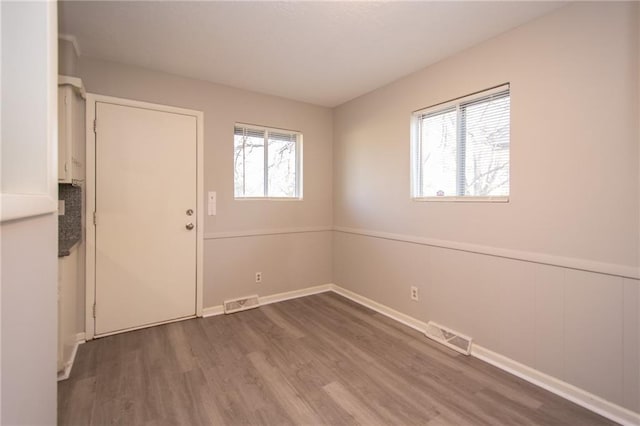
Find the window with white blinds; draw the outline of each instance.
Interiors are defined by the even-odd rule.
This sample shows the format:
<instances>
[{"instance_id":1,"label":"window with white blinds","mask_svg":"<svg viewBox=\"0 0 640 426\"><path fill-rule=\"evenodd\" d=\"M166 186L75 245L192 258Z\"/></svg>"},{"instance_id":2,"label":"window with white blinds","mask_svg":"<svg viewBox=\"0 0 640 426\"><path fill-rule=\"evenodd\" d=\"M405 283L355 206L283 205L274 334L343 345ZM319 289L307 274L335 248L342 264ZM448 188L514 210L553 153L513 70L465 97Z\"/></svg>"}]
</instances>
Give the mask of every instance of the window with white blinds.
<instances>
[{"instance_id":1,"label":"window with white blinds","mask_svg":"<svg viewBox=\"0 0 640 426\"><path fill-rule=\"evenodd\" d=\"M414 198L471 201L507 201L509 196L510 154L510 97L509 84L447 102L413 113L412 122L413 139L412 144L412 194Z\"/></svg>"},{"instance_id":2,"label":"window with white blinds","mask_svg":"<svg viewBox=\"0 0 640 426\"><path fill-rule=\"evenodd\" d=\"M301 177L301 160L302 136L299 132L242 124L236 124L234 130L234 190L235 198L302 198Z\"/></svg>"}]
</instances>

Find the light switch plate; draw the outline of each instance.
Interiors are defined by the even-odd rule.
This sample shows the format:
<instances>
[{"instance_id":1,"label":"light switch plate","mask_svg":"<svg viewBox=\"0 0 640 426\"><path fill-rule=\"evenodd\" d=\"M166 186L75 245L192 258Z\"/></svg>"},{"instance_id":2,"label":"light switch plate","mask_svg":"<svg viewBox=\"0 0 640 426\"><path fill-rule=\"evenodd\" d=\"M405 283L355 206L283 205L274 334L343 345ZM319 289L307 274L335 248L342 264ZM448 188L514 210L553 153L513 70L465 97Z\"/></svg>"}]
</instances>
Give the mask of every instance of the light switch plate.
<instances>
[{"instance_id":1,"label":"light switch plate","mask_svg":"<svg viewBox=\"0 0 640 426\"><path fill-rule=\"evenodd\" d=\"M65 215L65 200L58 200L58 216Z\"/></svg>"},{"instance_id":2,"label":"light switch plate","mask_svg":"<svg viewBox=\"0 0 640 426\"><path fill-rule=\"evenodd\" d=\"M214 191L209 191L208 194L208 215L211 216L215 216L216 214L216 192Z\"/></svg>"}]
</instances>

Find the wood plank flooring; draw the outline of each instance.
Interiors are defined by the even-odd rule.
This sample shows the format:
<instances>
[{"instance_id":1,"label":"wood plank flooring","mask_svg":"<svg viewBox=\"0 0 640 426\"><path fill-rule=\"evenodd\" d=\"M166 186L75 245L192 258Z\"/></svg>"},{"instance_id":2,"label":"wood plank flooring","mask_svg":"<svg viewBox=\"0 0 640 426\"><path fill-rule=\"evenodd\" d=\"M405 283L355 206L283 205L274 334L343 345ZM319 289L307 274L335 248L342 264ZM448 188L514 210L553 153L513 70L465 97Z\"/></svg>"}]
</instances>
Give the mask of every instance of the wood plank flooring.
<instances>
[{"instance_id":1,"label":"wood plank flooring","mask_svg":"<svg viewBox=\"0 0 640 426\"><path fill-rule=\"evenodd\" d=\"M58 383L58 421L60 425L270 425L496 425L500 424L555 425L612 425L608 420L474 358L461 355L426 339L422 334L333 293L323 293L229 315L183 321L94 340L81 346L70 379Z\"/></svg>"}]
</instances>

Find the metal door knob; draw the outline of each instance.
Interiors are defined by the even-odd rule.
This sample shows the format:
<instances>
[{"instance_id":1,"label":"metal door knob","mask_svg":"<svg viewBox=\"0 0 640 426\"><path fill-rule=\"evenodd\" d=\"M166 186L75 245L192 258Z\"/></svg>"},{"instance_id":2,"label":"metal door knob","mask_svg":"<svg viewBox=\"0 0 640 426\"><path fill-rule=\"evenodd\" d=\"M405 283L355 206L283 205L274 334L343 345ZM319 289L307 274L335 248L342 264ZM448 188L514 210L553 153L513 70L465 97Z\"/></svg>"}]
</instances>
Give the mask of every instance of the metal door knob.
<instances>
[{"instance_id":1,"label":"metal door knob","mask_svg":"<svg viewBox=\"0 0 640 426\"><path fill-rule=\"evenodd\" d=\"M194 211L192 209L188 209L186 212L187 215L189 216L193 215Z\"/></svg>"},{"instance_id":2,"label":"metal door knob","mask_svg":"<svg viewBox=\"0 0 640 426\"><path fill-rule=\"evenodd\" d=\"M187 223L189 224L185 224L187 225L185 226L187 230L192 230L194 228L194 224L192 223Z\"/></svg>"}]
</instances>

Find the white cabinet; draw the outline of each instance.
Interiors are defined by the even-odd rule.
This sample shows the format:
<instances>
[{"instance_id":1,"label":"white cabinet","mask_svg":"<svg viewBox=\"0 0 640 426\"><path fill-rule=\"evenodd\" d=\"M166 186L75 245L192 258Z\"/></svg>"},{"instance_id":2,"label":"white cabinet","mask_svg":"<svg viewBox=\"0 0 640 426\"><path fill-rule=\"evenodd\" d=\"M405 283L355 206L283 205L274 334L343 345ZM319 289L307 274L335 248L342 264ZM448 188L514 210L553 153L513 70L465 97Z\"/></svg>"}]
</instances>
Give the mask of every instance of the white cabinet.
<instances>
[{"instance_id":1,"label":"white cabinet","mask_svg":"<svg viewBox=\"0 0 640 426\"><path fill-rule=\"evenodd\" d=\"M80 250L82 248L77 245L70 250L69 256L62 257L58 258L58 366L59 378L69 373L68 369L73 360L74 354L74 350L77 340L78 318L78 304L80 287L84 282L83 277L84 269L83 265L84 257Z\"/></svg>"},{"instance_id":2,"label":"white cabinet","mask_svg":"<svg viewBox=\"0 0 640 426\"><path fill-rule=\"evenodd\" d=\"M58 183L74 183L85 180L85 93L82 81L78 78L63 76L59 76L58 85L58 113L59 117L58 144Z\"/></svg>"}]
</instances>

